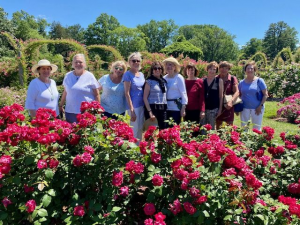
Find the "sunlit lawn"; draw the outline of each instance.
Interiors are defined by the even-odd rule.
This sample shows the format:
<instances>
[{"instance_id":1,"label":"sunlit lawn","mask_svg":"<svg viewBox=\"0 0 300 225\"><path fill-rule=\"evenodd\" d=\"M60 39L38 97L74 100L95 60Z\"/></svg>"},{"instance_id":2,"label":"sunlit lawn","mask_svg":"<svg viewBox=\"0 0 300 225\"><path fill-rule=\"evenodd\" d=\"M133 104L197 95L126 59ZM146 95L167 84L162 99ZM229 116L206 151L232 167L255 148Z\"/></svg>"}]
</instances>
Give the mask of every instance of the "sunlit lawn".
<instances>
[{"instance_id":1,"label":"sunlit lawn","mask_svg":"<svg viewBox=\"0 0 300 225\"><path fill-rule=\"evenodd\" d=\"M275 139L280 140L279 134L282 132L286 132L288 131L295 132L299 130L299 125L291 124L291 123L275 121L274 118L276 118L276 113L279 108L280 108L277 104L279 103L277 102L271 102L269 101L265 103L266 106L264 115L263 119L263 123L262 126L269 126L275 129ZM238 126L240 126L241 125L240 118L239 116L235 116L234 124Z\"/></svg>"}]
</instances>

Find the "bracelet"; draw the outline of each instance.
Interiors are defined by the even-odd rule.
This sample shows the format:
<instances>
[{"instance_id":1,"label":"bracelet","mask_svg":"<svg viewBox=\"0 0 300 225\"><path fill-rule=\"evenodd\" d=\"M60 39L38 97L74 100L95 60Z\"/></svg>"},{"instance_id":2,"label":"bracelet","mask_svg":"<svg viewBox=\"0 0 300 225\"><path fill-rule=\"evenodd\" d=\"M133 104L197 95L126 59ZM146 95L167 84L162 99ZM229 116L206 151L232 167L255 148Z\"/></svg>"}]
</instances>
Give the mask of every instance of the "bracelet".
<instances>
[{"instance_id":1,"label":"bracelet","mask_svg":"<svg viewBox=\"0 0 300 225\"><path fill-rule=\"evenodd\" d=\"M153 111L151 110L151 109L147 111L149 112Z\"/></svg>"}]
</instances>

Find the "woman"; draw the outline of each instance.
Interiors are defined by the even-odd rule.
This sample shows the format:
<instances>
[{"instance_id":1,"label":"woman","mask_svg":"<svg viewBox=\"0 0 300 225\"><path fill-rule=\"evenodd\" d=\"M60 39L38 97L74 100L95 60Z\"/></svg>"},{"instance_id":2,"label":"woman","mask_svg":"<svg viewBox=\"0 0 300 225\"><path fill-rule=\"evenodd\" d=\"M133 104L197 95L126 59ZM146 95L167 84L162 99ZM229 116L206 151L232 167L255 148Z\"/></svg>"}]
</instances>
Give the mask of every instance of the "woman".
<instances>
[{"instance_id":1,"label":"woman","mask_svg":"<svg viewBox=\"0 0 300 225\"><path fill-rule=\"evenodd\" d=\"M217 129L219 129L222 123L225 122L229 125L233 125L234 117L234 113L233 102L237 99L239 95L238 84L237 78L229 74L229 70L231 69L232 65L226 61L224 61L219 64L219 68L220 72L218 76L217 77L222 79L222 80L224 84L224 95L231 95L234 97L222 107L221 115L217 117L216 121L216 125Z\"/></svg>"},{"instance_id":2,"label":"woman","mask_svg":"<svg viewBox=\"0 0 300 225\"><path fill-rule=\"evenodd\" d=\"M169 118L173 118L173 119L177 125L181 122L181 117L184 117L186 114L185 109L188 102L186 89L184 80L183 75L179 74L180 70L180 65L178 61L174 58L173 57L169 57L163 61L167 73L164 77L167 82L167 117Z\"/></svg>"},{"instance_id":3,"label":"woman","mask_svg":"<svg viewBox=\"0 0 300 225\"><path fill-rule=\"evenodd\" d=\"M57 65L51 64L48 60L44 59L37 62L39 63L32 67L32 72L39 77L32 80L29 85L27 92L27 96L25 106L26 109L28 109L31 117L36 117L36 111L40 108L44 108L51 109L55 111L57 116L59 115L59 110L58 106L59 94L57 90L56 84L54 80L50 79L51 74L57 71Z\"/></svg>"},{"instance_id":4,"label":"woman","mask_svg":"<svg viewBox=\"0 0 300 225\"><path fill-rule=\"evenodd\" d=\"M86 70L86 62L84 54L76 54L73 58L72 62L72 66L74 70L66 74L63 82L64 90L59 107L61 111L65 111L65 115L66 119L69 123L77 123L77 115L81 113L80 110L81 103L85 101L89 102L96 101L100 102L99 87L100 86L93 74ZM62 109L66 100L65 110Z\"/></svg>"},{"instance_id":5,"label":"woman","mask_svg":"<svg viewBox=\"0 0 300 225\"><path fill-rule=\"evenodd\" d=\"M187 77L185 81L186 89L187 91L188 103L186 107L186 113L185 120L198 123L204 118L205 114L204 90L203 81L204 80L197 78L198 74L198 71L194 64L190 63L184 68L184 69L183 73L185 77Z\"/></svg>"},{"instance_id":6,"label":"woman","mask_svg":"<svg viewBox=\"0 0 300 225\"><path fill-rule=\"evenodd\" d=\"M217 62L213 61L207 65L206 69L208 73L207 77L203 80L205 91L205 117L203 121L200 122L203 124L209 124L211 125L213 130L215 129L215 122L217 117L221 115L222 111L223 101L223 80L215 76L218 71L218 66Z\"/></svg>"},{"instance_id":7,"label":"woman","mask_svg":"<svg viewBox=\"0 0 300 225\"><path fill-rule=\"evenodd\" d=\"M99 90L101 91L102 89L101 100L101 104L105 110L103 114L109 118L117 119L118 118L112 114L116 114L123 115L125 114L126 107L123 77L124 72L126 72L127 68L127 67L123 61L117 61L112 64L110 72L112 73L102 76L99 80L100 86Z\"/></svg>"},{"instance_id":8,"label":"woman","mask_svg":"<svg viewBox=\"0 0 300 225\"><path fill-rule=\"evenodd\" d=\"M167 120L167 102L166 98L167 86L167 82L162 76L164 71L163 67L161 63L156 61L152 63L150 70L150 77L146 80L144 88L144 94L143 101L144 99L145 108L148 112L145 112L145 118L148 119L150 118L153 122L157 118L159 129L163 129L167 128L165 120Z\"/></svg>"},{"instance_id":9,"label":"woman","mask_svg":"<svg viewBox=\"0 0 300 225\"><path fill-rule=\"evenodd\" d=\"M239 84L239 88L241 97L244 105L244 108L240 115L241 121L241 126L245 126L251 117L251 121L253 124L253 128L261 130L262 120L265 108L264 105L268 95L267 92L267 87L263 79L256 76L257 68L256 64L253 61L246 64L244 68L244 72L246 73L246 78L242 80Z\"/></svg>"},{"instance_id":10,"label":"woman","mask_svg":"<svg viewBox=\"0 0 300 225\"><path fill-rule=\"evenodd\" d=\"M130 66L130 70L125 73L123 78L124 84L125 95L127 102L127 111L130 117L130 125L133 127L134 137L140 140L142 139L142 135L144 119L144 112L143 91L143 87L145 82L144 73L140 72L142 59L141 58L141 54L138 52L133 52L128 58L128 62Z\"/></svg>"}]
</instances>

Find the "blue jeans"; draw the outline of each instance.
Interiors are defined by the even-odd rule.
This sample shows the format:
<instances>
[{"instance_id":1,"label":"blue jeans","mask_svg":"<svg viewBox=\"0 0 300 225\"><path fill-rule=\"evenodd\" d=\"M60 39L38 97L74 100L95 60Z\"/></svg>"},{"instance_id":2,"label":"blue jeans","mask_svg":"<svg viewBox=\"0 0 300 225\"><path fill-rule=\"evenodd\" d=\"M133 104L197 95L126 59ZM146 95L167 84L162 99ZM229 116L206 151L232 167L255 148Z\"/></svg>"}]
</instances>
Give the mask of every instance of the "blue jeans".
<instances>
[{"instance_id":1,"label":"blue jeans","mask_svg":"<svg viewBox=\"0 0 300 225\"><path fill-rule=\"evenodd\" d=\"M69 113L65 112L66 121L70 123L75 123L73 122L78 123L77 118L76 118L78 114L73 113Z\"/></svg>"}]
</instances>

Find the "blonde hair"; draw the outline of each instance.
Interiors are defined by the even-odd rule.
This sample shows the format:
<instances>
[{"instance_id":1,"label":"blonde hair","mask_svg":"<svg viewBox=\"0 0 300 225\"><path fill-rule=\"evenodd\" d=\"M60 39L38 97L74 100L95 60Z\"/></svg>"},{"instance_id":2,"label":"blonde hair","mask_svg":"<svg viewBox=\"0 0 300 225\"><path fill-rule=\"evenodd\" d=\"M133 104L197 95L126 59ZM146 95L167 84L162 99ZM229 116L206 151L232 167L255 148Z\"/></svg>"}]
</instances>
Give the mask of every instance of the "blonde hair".
<instances>
[{"instance_id":1,"label":"blonde hair","mask_svg":"<svg viewBox=\"0 0 300 225\"><path fill-rule=\"evenodd\" d=\"M131 58L135 57L139 59L140 61L139 71L141 68L142 58L142 54L141 56L140 52L133 52L135 53L131 53L128 58L128 64L130 65Z\"/></svg>"},{"instance_id":2,"label":"blonde hair","mask_svg":"<svg viewBox=\"0 0 300 225\"><path fill-rule=\"evenodd\" d=\"M181 68L179 63L178 60L173 57L170 57L168 58L164 60L163 59L163 64L166 68L166 63L172 63L175 67L175 71L176 73L180 73Z\"/></svg>"},{"instance_id":3,"label":"blonde hair","mask_svg":"<svg viewBox=\"0 0 300 225\"><path fill-rule=\"evenodd\" d=\"M120 65L122 66L124 73L127 71L127 67L125 62L123 61L116 61L112 63L111 67L110 72L113 73L114 69L115 66Z\"/></svg>"},{"instance_id":4,"label":"blonde hair","mask_svg":"<svg viewBox=\"0 0 300 225\"><path fill-rule=\"evenodd\" d=\"M86 62L85 55L81 53L74 55L72 61L72 67L75 68L74 64L75 60L77 57L81 57L84 65L84 69L85 68L87 67Z\"/></svg>"},{"instance_id":5,"label":"blonde hair","mask_svg":"<svg viewBox=\"0 0 300 225\"><path fill-rule=\"evenodd\" d=\"M214 66L215 68L216 66L216 73L218 73L219 67L218 63L215 61L210 62L208 65L207 63L206 70L207 71Z\"/></svg>"}]
</instances>

